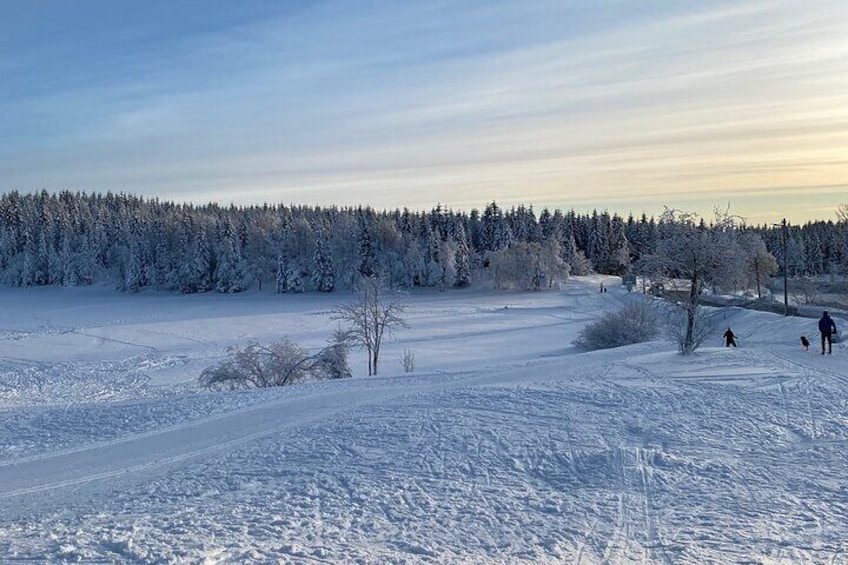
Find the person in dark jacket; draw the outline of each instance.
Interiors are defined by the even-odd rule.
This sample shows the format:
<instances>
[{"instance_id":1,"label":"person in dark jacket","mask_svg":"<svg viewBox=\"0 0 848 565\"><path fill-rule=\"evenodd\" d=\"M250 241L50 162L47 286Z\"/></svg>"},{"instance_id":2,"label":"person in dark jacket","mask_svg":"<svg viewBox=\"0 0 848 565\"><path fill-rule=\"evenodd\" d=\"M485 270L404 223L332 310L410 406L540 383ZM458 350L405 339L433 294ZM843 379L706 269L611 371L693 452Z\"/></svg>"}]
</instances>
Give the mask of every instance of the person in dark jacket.
<instances>
[{"instance_id":1,"label":"person in dark jacket","mask_svg":"<svg viewBox=\"0 0 848 565\"><path fill-rule=\"evenodd\" d=\"M727 330L723 335L725 342L726 347L731 347L729 346L737 347L736 338L735 334L734 334L729 326Z\"/></svg>"},{"instance_id":2,"label":"person in dark jacket","mask_svg":"<svg viewBox=\"0 0 848 565\"><path fill-rule=\"evenodd\" d=\"M828 311L824 311L818 325L821 336L821 352L823 356L825 353L825 346L827 343L827 353L832 354L832 346L833 336L837 331L835 323L829 315Z\"/></svg>"}]
</instances>

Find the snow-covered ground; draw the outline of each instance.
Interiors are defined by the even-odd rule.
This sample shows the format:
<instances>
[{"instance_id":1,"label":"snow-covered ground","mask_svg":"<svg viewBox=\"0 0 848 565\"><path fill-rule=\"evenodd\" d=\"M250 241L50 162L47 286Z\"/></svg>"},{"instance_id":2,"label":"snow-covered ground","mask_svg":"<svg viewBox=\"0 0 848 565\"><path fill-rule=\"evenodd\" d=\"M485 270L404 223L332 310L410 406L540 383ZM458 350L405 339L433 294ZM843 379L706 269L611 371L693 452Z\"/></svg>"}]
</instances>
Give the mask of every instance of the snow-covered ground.
<instances>
[{"instance_id":1,"label":"snow-covered ground","mask_svg":"<svg viewBox=\"0 0 848 565\"><path fill-rule=\"evenodd\" d=\"M581 327L635 296L608 281L609 293L598 294L598 278L573 279L561 290L538 293L447 292L411 294L406 318L410 326L384 347L379 377L364 377L365 355L353 353L354 379L271 390L213 394L197 389L199 371L221 359L227 344L288 339L317 349L336 326L329 313L345 296L121 294L101 289L0 290L0 562L5 563L626 563L848 563L848 358L841 344L830 357L819 355L814 320L732 309L721 312L714 337L694 355L682 358L667 340L584 354L570 346ZM720 348L720 335L729 324L740 337L740 349ZM398 359L406 348L415 353L416 372L404 375ZM804 332L814 345L805 353L797 342Z\"/></svg>"}]
</instances>

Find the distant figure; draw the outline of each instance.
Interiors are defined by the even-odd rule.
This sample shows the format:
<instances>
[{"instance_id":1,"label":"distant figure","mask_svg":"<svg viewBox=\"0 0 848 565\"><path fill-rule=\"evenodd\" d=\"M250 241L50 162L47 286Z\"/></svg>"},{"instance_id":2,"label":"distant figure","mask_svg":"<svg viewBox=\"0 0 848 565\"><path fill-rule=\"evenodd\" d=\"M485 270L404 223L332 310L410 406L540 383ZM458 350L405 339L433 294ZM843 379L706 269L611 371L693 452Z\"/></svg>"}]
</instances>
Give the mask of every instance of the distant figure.
<instances>
[{"instance_id":1,"label":"distant figure","mask_svg":"<svg viewBox=\"0 0 848 565\"><path fill-rule=\"evenodd\" d=\"M818 325L821 336L821 352L823 356L825 353L825 346L827 343L827 353L832 354L832 348L833 336L837 331L835 323L826 310L824 311L822 316L819 321Z\"/></svg>"},{"instance_id":2,"label":"distant figure","mask_svg":"<svg viewBox=\"0 0 848 565\"><path fill-rule=\"evenodd\" d=\"M810 343L806 336L801 335L803 336L800 337L801 344L805 351L809 350Z\"/></svg>"},{"instance_id":3,"label":"distant figure","mask_svg":"<svg viewBox=\"0 0 848 565\"><path fill-rule=\"evenodd\" d=\"M599 288L599 293L601 293L605 292L605 290L603 282L601 282Z\"/></svg>"},{"instance_id":4,"label":"distant figure","mask_svg":"<svg viewBox=\"0 0 848 565\"><path fill-rule=\"evenodd\" d=\"M725 341L726 347L731 347L729 346L737 347L736 338L735 334L734 334L729 326L727 330L723 335Z\"/></svg>"}]
</instances>

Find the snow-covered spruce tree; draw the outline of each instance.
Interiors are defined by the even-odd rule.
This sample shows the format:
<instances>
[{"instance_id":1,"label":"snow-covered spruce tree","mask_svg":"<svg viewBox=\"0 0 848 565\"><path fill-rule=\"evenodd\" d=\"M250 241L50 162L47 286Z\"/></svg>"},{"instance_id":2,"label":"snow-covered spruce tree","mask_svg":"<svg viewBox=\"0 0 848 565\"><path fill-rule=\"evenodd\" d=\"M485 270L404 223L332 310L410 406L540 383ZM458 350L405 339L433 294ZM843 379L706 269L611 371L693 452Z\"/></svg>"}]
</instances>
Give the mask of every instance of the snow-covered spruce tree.
<instances>
[{"instance_id":1,"label":"snow-covered spruce tree","mask_svg":"<svg viewBox=\"0 0 848 565\"><path fill-rule=\"evenodd\" d=\"M414 235L404 235L404 239L407 243L402 257L403 269L405 274L403 286L410 287L417 287L426 286L427 274L425 253L422 249L418 239Z\"/></svg>"},{"instance_id":2,"label":"snow-covered spruce tree","mask_svg":"<svg viewBox=\"0 0 848 565\"><path fill-rule=\"evenodd\" d=\"M193 247L188 256L188 261L180 267L178 278L180 292L185 293L208 292L212 287L213 262L205 231L199 227L194 237Z\"/></svg>"},{"instance_id":3,"label":"snow-covered spruce tree","mask_svg":"<svg viewBox=\"0 0 848 565\"><path fill-rule=\"evenodd\" d=\"M693 353L708 335L709 329L700 306L702 293L707 286L733 279L734 271L739 269L742 261L738 247L734 239L733 219L728 217L717 217L716 222L711 228L697 222L697 216L667 208L662 217L656 253L643 258L637 270L648 277L685 280L688 287L677 293L669 293L668 297L679 316L679 323L674 319L668 324L681 353L685 355Z\"/></svg>"},{"instance_id":4,"label":"snow-covered spruce tree","mask_svg":"<svg viewBox=\"0 0 848 565\"><path fill-rule=\"evenodd\" d=\"M275 289L277 293L302 293L306 291L306 286L304 278L304 273L298 265L299 261L288 257L283 250L278 257L276 276Z\"/></svg>"},{"instance_id":5,"label":"snow-covered spruce tree","mask_svg":"<svg viewBox=\"0 0 848 565\"><path fill-rule=\"evenodd\" d=\"M143 280L141 258L141 254L139 249L139 245L137 241L131 241L126 262L124 268L124 279L121 289L130 292L136 292L140 291L143 285Z\"/></svg>"},{"instance_id":6,"label":"snow-covered spruce tree","mask_svg":"<svg viewBox=\"0 0 848 565\"><path fill-rule=\"evenodd\" d=\"M425 269L426 277L425 282L426 286L438 287L444 292L443 275L443 263L440 231L438 227L434 229L427 229L427 245Z\"/></svg>"},{"instance_id":7,"label":"snow-covered spruce tree","mask_svg":"<svg viewBox=\"0 0 848 565\"><path fill-rule=\"evenodd\" d=\"M332 258L336 284L336 289L349 289L353 288L358 277L359 257L359 244L360 228L356 215L349 214L339 214L332 222L329 237L329 245Z\"/></svg>"},{"instance_id":8,"label":"snow-covered spruce tree","mask_svg":"<svg viewBox=\"0 0 848 565\"><path fill-rule=\"evenodd\" d=\"M250 277L261 291L265 282L274 280L277 251L279 245L275 238L279 231L278 218L268 213L264 210L253 210L243 219L239 231L239 237L241 242L242 256Z\"/></svg>"},{"instance_id":9,"label":"snow-covered spruce tree","mask_svg":"<svg viewBox=\"0 0 848 565\"><path fill-rule=\"evenodd\" d=\"M310 279L310 269L315 253L315 248L317 239L315 231L309 221L304 217L297 217L292 220L290 225L285 232L281 243L283 252L287 260L287 267L289 271L287 276L290 281L297 278L302 280L294 286L305 286L306 281ZM295 287L290 285L290 292L296 292Z\"/></svg>"},{"instance_id":10,"label":"snow-covered spruce tree","mask_svg":"<svg viewBox=\"0 0 848 565\"><path fill-rule=\"evenodd\" d=\"M295 265L289 262L289 266L286 271L285 276L285 280L286 292L295 294L298 293L302 293L306 291L306 286L303 272Z\"/></svg>"},{"instance_id":11,"label":"snow-covered spruce tree","mask_svg":"<svg viewBox=\"0 0 848 565\"><path fill-rule=\"evenodd\" d=\"M465 288L471 285L472 279L472 265L471 258L464 228L460 225L456 234L456 243L454 261L456 273L454 284L457 288Z\"/></svg>"},{"instance_id":12,"label":"snow-covered spruce tree","mask_svg":"<svg viewBox=\"0 0 848 565\"><path fill-rule=\"evenodd\" d=\"M484 254L488 251L498 251L506 248L511 244L513 239L511 231L502 211L494 201L486 206L480 224L480 249Z\"/></svg>"},{"instance_id":13,"label":"snow-covered spruce tree","mask_svg":"<svg viewBox=\"0 0 848 565\"><path fill-rule=\"evenodd\" d=\"M157 289L162 290L176 290L176 278L174 275L175 267L171 249L167 241L163 239L156 244L155 251L154 262L151 269L151 277Z\"/></svg>"},{"instance_id":14,"label":"snow-covered spruce tree","mask_svg":"<svg viewBox=\"0 0 848 565\"><path fill-rule=\"evenodd\" d=\"M218 248L214 275L216 291L223 293L233 293L245 291L248 285L247 280L248 273L240 253L240 246L232 222L226 221L223 236Z\"/></svg>"},{"instance_id":15,"label":"snow-covered spruce tree","mask_svg":"<svg viewBox=\"0 0 848 565\"><path fill-rule=\"evenodd\" d=\"M318 233L316 240L312 263L312 282L315 288L321 292L332 292L335 288L335 276L331 252L325 240L323 233Z\"/></svg>"},{"instance_id":16,"label":"snow-covered spruce tree","mask_svg":"<svg viewBox=\"0 0 848 565\"><path fill-rule=\"evenodd\" d=\"M591 268L588 260L583 252L578 250L575 238L573 234L569 233L564 239L561 249L561 253L562 261L568 266L570 275L581 276L589 274Z\"/></svg>"},{"instance_id":17,"label":"snow-covered spruce tree","mask_svg":"<svg viewBox=\"0 0 848 565\"><path fill-rule=\"evenodd\" d=\"M548 208L544 208L539 216L538 225L539 227L541 240L544 241L551 239L559 239L558 234L554 236L554 231L560 227L554 220L553 216Z\"/></svg>"},{"instance_id":18,"label":"snow-covered spruce tree","mask_svg":"<svg viewBox=\"0 0 848 565\"><path fill-rule=\"evenodd\" d=\"M25 244L20 286L35 286L47 284L47 266L46 247L43 236L33 227L25 230Z\"/></svg>"},{"instance_id":19,"label":"snow-covered spruce tree","mask_svg":"<svg viewBox=\"0 0 848 565\"><path fill-rule=\"evenodd\" d=\"M541 238L541 231L532 208L521 205L512 208L506 216L507 224L513 237L515 242L534 243L538 243Z\"/></svg>"},{"instance_id":20,"label":"snow-covered spruce tree","mask_svg":"<svg viewBox=\"0 0 848 565\"><path fill-rule=\"evenodd\" d=\"M619 275L623 275L629 272L631 252L629 243L626 236L626 229L624 223L621 218L614 215L610 221L610 229L608 243L609 250L603 272L608 274Z\"/></svg>"},{"instance_id":21,"label":"snow-covered spruce tree","mask_svg":"<svg viewBox=\"0 0 848 565\"><path fill-rule=\"evenodd\" d=\"M646 215L642 214L641 218L637 221L631 216L628 220L625 231L630 251L631 259L631 263L639 260L643 257L654 253L656 241L656 222L652 216L649 220Z\"/></svg>"},{"instance_id":22,"label":"snow-covered spruce tree","mask_svg":"<svg viewBox=\"0 0 848 565\"><path fill-rule=\"evenodd\" d=\"M594 210L592 217L589 232L587 252L587 256L594 271L599 273L604 272L608 264L610 252L609 246L610 230L610 225L609 214L605 212L601 214Z\"/></svg>"},{"instance_id":23,"label":"snow-covered spruce tree","mask_svg":"<svg viewBox=\"0 0 848 565\"><path fill-rule=\"evenodd\" d=\"M805 263L808 273L817 275L825 273L825 267L827 262L825 252L825 245L822 238L821 229L812 228L805 230L805 235L803 239Z\"/></svg>"},{"instance_id":24,"label":"snow-covered spruce tree","mask_svg":"<svg viewBox=\"0 0 848 565\"><path fill-rule=\"evenodd\" d=\"M372 219L373 213L369 210L364 213L361 220L359 240L359 262L357 270L360 276L367 278L377 276L379 272L377 258L377 253L373 231L374 226Z\"/></svg>"},{"instance_id":25,"label":"snow-covered spruce tree","mask_svg":"<svg viewBox=\"0 0 848 565\"><path fill-rule=\"evenodd\" d=\"M61 247L58 248L51 246L48 251L48 280L47 284L56 285L62 285L64 281L65 265L70 256L63 256L60 252Z\"/></svg>"},{"instance_id":26,"label":"snow-covered spruce tree","mask_svg":"<svg viewBox=\"0 0 848 565\"><path fill-rule=\"evenodd\" d=\"M281 250L278 255L275 274L275 293L287 293L287 271L288 273L287 261Z\"/></svg>"},{"instance_id":27,"label":"snow-covered spruce tree","mask_svg":"<svg viewBox=\"0 0 848 565\"><path fill-rule=\"evenodd\" d=\"M69 262L66 266L65 275L65 284L70 286L85 285L89 285L93 283L98 276L99 266L96 251L92 250L91 240L84 236L79 237L80 243L76 246L71 248L69 256ZM78 251L72 251L75 247Z\"/></svg>"}]
</instances>

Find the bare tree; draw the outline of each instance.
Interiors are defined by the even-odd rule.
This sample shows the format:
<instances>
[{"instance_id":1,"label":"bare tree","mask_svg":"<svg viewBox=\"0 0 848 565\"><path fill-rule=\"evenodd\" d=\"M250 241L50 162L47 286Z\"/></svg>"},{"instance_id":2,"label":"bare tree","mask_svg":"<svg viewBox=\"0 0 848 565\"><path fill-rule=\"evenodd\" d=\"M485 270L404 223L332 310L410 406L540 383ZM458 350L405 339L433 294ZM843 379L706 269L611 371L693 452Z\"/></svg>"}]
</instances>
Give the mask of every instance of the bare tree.
<instances>
[{"instance_id":1,"label":"bare tree","mask_svg":"<svg viewBox=\"0 0 848 565\"><path fill-rule=\"evenodd\" d=\"M756 288L758 298L762 298L762 287L778 270L777 260L768 250L762 238L754 232L747 231L739 235L739 243L745 256L745 270L739 273L744 278L739 282L747 285L754 284Z\"/></svg>"},{"instance_id":2,"label":"bare tree","mask_svg":"<svg viewBox=\"0 0 848 565\"><path fill-rule=\"evenodd\" d=\"M380 349L384 337L391 334L396 327L408 327L401 316L405 308L399 293L389 290L382 279L376 276L361 277L356 288L357 300L349 304L339 306L334 313L334 318L350 324L349 336L350 342L366 349L368 356L368 376L377 374Z\"/></svg>"},{"instance_id":3,"label":"bare tree","mask_svg":"<svg viewBox=\"0 0 848 565\"><path fill-rule=\"evenodd\" d=\"M693 306L684 299L673 299L667 302L667 306L664 310L667 331L670 337L677 343L680 353L686 355L698 349L711 333L715 325L716 312L709 314L707 310L698 305Z\"/></svg>"},{"instance_id":4,"label":"bare tree","mask_svg":"<svg viewBox=\"0 0 848 565\"><path fill-rule=\"evenodd\" d=\"M409 349L404 349L403 353L399 359L402 367L405 373L410 373L414 372L415 368L415 355L413 351Z\"/></svg>"},{"instance_id":5,"label":"bare tree","mask_svg":"<svg viewBox=\"0 0 848 565\"><path fill-rule=\"evenodd\" d=\"M734 276L743 269L744 256L739 250L735 235L735 217L718 213L715 224L709 226L697 220L697 216L667 208L662 218L656 254L644 257L638 269L645 274L686 281L686 288L666 295L682 316L679 332L675 323L673 333L682 354L690 354L700 345L707 329L699 327L704 319L700 312L700 297L707 286L733 280Z\"/></svg>"},{"instance_id":6,"label":"bare tree","mask_svg":"<svg viewBox=\"0 0 848 565\"><path fill-rule=\"evenodd\" d=\"M821 303L822 293L821 289L817 283L809 277L798 277L791 279L789 290L796 303L806 305Z\"/></svg>"}]
</instances>

